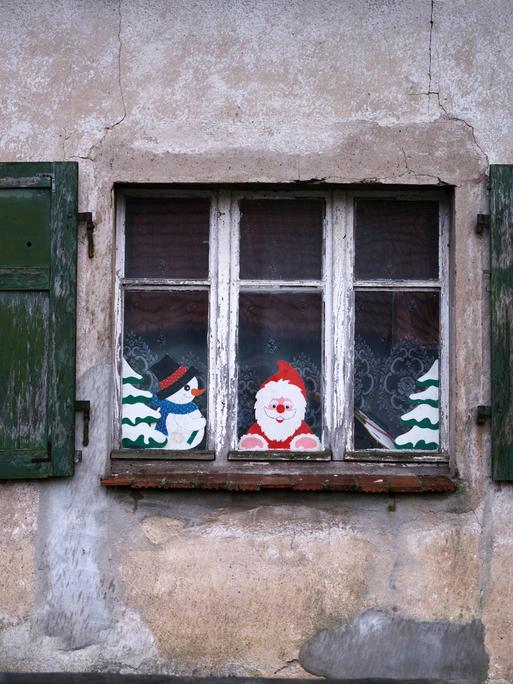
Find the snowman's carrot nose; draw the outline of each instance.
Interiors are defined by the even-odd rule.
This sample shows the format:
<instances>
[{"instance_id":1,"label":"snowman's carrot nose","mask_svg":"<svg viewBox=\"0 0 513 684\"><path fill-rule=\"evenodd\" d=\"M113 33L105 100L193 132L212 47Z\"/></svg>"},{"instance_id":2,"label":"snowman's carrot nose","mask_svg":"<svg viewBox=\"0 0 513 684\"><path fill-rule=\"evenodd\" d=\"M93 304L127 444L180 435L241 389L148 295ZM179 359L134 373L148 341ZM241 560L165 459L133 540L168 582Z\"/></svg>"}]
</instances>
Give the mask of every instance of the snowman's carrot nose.
<instances>
[{"instance_id":1,"label":"snowman's carrot nose","mask_svg":"<svg viewBox=\"0 0 513 684\"><path fill-rule=\"evenodd\" d=\"M202 395L206 390L205 388L201 389L191 389L191 394L195 397Z\"/></svg>"}]
</instances>

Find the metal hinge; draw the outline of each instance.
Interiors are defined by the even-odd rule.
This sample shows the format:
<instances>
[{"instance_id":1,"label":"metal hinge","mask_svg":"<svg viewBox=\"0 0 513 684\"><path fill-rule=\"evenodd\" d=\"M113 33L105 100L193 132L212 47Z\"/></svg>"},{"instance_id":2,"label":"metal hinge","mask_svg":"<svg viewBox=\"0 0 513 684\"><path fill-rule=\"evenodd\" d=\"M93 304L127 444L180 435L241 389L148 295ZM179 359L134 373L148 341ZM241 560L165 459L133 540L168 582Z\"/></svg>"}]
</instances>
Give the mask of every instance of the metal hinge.
<instances>
[{"instance_id":1,"label":"metal hinge","mask_svg":"<svg viewBox=\"0 0 513 684\"><path fill-rule=\"evenodd\" d=\"M95 225L93 221L92 214L91 212L79 212L77 216L79 222L86 222L86 230L88 249L88 257L91 258L94 256L94 235Z\"/></svg>"},{"instance_id":2,"label":"metal hinge","mask_svg":"<svg viewBox=\"0 0 513 684\"><path fill-rule=\"evenodd\" d=\"M480 235L482 234L485 228L489 230L490 224L490 214L478 214L477 216L476 229L476 233Z\"/></svg>"},{"instance_id":3,"label":"metal hinge","mask_svg":"<svg viewBox=\"0 0 513 684\"><path fill-rule=\"evenodd\" d=\"M83 412L83 435L82 442L83 446L88 446L89 442L89 427L91 414L90 401L88 400L76 400L75 403L75 412Z\"/></svg>"},{"instance_id":4,"label":"metal hinge","mask_svg":"<svg viewBox=\"0 0 513 684\"><path fill-rule=\"evenodd\" d=\"M477 424L481 425L485 423L487 419L491 419L492 411L491 406L483 405L479 405L477 408L477 413L476 420Z\"/></svg>"}]
</instances>

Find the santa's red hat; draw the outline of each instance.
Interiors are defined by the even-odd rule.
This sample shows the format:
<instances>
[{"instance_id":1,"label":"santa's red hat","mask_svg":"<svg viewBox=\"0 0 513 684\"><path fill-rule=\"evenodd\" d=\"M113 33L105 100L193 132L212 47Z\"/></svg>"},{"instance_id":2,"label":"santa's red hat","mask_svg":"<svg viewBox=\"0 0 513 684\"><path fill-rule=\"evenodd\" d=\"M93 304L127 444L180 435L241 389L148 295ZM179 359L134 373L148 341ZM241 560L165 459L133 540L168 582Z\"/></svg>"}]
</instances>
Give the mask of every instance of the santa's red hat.
<instances>
[{"instance_id":1,"label":"santa's red hat","mask_svg":"<svg viewBox=\"0 0 513 684\"><path fill-rule=\"evenodd\" d=\"M287 381L291 384L297 386L306 400L306 388L302 378L296 369L291 366L288 362L281 360L277 362L278 371L275 374L271 376L261 385L261 389L265 387L272 382L277 382L281 380Z\"/></svg>"}]
</instances>

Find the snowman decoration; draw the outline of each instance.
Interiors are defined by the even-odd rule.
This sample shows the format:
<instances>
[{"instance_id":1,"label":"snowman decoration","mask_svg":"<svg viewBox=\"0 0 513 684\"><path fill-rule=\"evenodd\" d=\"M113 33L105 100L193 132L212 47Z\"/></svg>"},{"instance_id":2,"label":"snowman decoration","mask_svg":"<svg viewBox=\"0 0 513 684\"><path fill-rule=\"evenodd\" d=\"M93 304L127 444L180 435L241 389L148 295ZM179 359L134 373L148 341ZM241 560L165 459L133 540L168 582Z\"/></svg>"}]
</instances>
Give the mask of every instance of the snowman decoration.
<instances>
[{"instance_id":1,"label":"snowman decoration","mask_svg":"<svg viewBox=\"0 0 513 684\"><path fill-rule=\"evenodd\" d=\"M321 446L320 441L304 420L306 409L306 390L304 382L297 370L285 361L277 361L278 371L264 382L257 393L255 403L255 422L240 439L239 448L243 450L283 450L306 451L319 450Z\"/></svg>"},{"instance_id":2,"label":"snowman decoration","mask_svg":"<svg viewBox=\"0 0 513 684\"><path fill-rule=\"evenodd\" d=\"M167 436L166 449L185 450L194 449L200 444L204 436L206 425L206 420L194 402L197 397L202 395L206 390L199 388L197 373L194 367L186 368L166 355L150 368L159 381L159 391L154 395L148 405L160 412L160 418L155 427L160 432Z\"/></svg>"}]
</instances>

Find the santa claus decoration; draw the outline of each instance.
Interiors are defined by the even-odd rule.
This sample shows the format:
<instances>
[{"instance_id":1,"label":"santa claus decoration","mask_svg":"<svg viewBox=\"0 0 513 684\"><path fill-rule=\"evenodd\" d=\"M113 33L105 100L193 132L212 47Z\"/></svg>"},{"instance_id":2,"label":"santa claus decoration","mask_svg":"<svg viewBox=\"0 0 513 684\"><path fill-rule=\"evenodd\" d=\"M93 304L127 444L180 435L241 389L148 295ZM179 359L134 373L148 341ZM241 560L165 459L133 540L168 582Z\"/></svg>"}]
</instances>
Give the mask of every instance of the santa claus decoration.
<instances>
[{"instance_id":1,"label":"santa claus decoration","mask_svg":"<svg viewBox=\"0 0 513 684\"><path fill-rule=\"evenodd\" d=\"M320 441L304 420L307 402L305 385L299 373L286 361L281 360L277 362L278 371L263 383L256 395L255 406L255 422L240 439L239 448L243 450L320 450Z\"/></svg>"}]
</instances>

